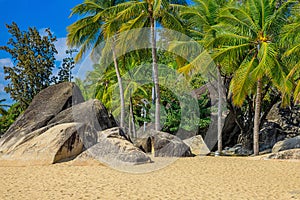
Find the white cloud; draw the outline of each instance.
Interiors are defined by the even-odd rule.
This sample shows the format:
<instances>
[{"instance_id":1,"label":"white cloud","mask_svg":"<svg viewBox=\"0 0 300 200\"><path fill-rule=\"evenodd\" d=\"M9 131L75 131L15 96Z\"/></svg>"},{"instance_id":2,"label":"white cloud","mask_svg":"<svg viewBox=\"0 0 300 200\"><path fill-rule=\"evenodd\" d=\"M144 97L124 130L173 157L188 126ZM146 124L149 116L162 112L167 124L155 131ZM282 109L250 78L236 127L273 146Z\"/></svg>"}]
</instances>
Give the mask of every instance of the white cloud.
<instances>
[{"instance_id":1,"label":"white cloud","mask_svg":"<svg viewBox=\"0 0 300 200\"><path fill-rule=\"evenodd\" d=\"M67 56L66 53L65 53L68 48L67 44L66 43L66 37L62 37L64 38L57 38L57 41L54 42L55 47L58 52L59 53L55 55L55 57L57 61L61 61ZM42 36L46 36L48 35L46 31L47 28L43 28L39 29L39 34ZM54 32L51 31L51 32L54 36Z\"/></svg>"},{"instance_id":2,"label":"white cloud","mask_svg":"<svg viewBox=\"0 0 300 200\"><path fill-rule=\"evenodd\" d=\"M13 65L13 63L11 59L9 58L2 58L4 59L0 59L0 83L4 81L4 71L3 67L6 66L12 67Z\"/></svg>"},{"instance_id":3,"label":"white cloud","mask_svg":"<svg viewBox=\"0 0 300 200\"><path fill-rule=\"evenodd\" d=\"M4 90L5 85L2 83L0 83L0 92L1 96L3 95L1 93L5 91Z\"/></svg>"},{"instance_id":4,"label":"white cloud","mask_svg":"<svg viewBox=\"0 0 300 200\"><path fill-rule=\"evenodd\" d=\"M43 37L43 36L47 36L47 34L46 29L48 28L42 28L38 30L39 34Z\"/></svg>"},{"instance_id":5,"label":"white cloud","mask_svg":"<svg viewBox=\"0 0 300 200\"><path fill-rule=\"evenodd\" d=\"M57 61L61 61L65 58L67 57L66 51L68 48L67 44L66 43L66 37L62 38L57 38L57 41L54 43L56 48L58 52L59 53L55 55L55 57Z\"/></svg>"},{"instance_id":6,"label":"white cloud","mask_svg":"<svg viewBox=\"0 0 300 200\"><path fill-rule=\"evenodd\" d=\"M9 97L9 96L6 92L5 94L4 87L7 85L8 81L4 79L5 76L3 68L5 66L13 66L13 63L11 59L9 58L2 58L4 59L0 59L0 93L1 99L3 98L8 99Z\"/></svg>"},{"instance_id":7,"label":"white cloud","mask_svg":"<svg viewBox=\"0 0 300 200\"><path fill-rule=\"evenodd\" d=\"M0 59L0 64L1 70L3 70L3 66L8 66L12 67L13 65L13 63L11 59L9 58L2 58L4 59Z\"/></svg>"}]
</instances>

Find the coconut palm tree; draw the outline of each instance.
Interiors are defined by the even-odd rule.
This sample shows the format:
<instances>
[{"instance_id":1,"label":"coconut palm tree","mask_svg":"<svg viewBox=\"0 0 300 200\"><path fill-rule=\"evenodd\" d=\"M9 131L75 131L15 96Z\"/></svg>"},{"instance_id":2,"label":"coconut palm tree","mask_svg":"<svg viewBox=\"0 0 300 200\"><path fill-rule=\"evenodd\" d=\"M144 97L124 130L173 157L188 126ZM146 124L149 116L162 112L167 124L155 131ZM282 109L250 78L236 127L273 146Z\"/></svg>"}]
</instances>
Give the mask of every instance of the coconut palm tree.
<instances>
[{"instance_id":1,"label":"coconut palm tree","mask_svg":"<svg viewBox=\"0 0 300 200\"><path fill-rule=\"evenodd\" d=\"M255 109L254 124L253 143L254 155L258 155L259 151L259 135L260 119L262 96L262 89L265 84L272 84L281 90L285 75L283 68L278 61L280 52L278 47L279 41L279 34L282 27L287 21L289 8L297 2L292 0L284 1L279 5L277 1L261 0L248 0L243 3L239 3L225 8L219 14L220 25L223 29L218 34L214 42L221 46L215 55L216 59L226 59L230 64L235 65L241 60L242 61L234 75L230 85L233 101L237 106L241 106L249 94L255 93Z\"/></svg>"},{"instance_id":2,"label":"coconut palm tree","mask_svg":"<svg viewBox=\"0 0 300 200\"><path fill-rule=\"evenodd\" d=\"M118 5L113 9L111 11L118 14L114 20L119 21L126 22L121 27L120 31L123 32L137 28L150 27L150 37L152 53L152 57L153 79L155 90L155 129L160 131L160 95L158 75L158 63L156 47L155 24L156 21L164 27L180 31L184 30L180 21L177 17L174 9L173 3L187 5L185 0L144 0L140 1L133 1L127 2L123 4ZM135 35L134 37L139 37Z\"/></svg>"},{"instance_id":3,"label":"coconut palm tree","mask_svg":"<svg viewBox=\"0 0 300 200\"><path fill-rule=\"evenodd\" d=\"M214 44L213 42L215 38L217 30L216 26L218 23L217 17L220 9L224 7L227 1L208 0L193 0L194 4L190 7L178 6L180 10L180 16L184 18L186 23L187 31L188 35L194 38L198 42L200 46L204 47L207 52L213 53ZM215 66L213 74L217 74L216 80L218 84L217 91L218 89L218 118L217 122L218 126L218 152L221 153L222 149L222 98L223 94L221 84L222 86L221 71L221 64L222 60L219 61L215 60L218 63L216 68ZM203 55L208 53L204 52L198 55L193 61L186 65L178 69L179 72L192 75L197 71L199 67L204 68L210 65L202 65L201 60L203 59ZM200 71L207 70L212 70L214 69L200 69Z\"/></svg>"},{"instance_id":4,"label":"coconut palm tree","mask_svg":"<svg viewBox=\"0 0 300 200\"><path fill-rule=\"evenodd\" d=\"M291 103L289 98L292 94L295 103L300 103L300 73L299 75L300 67L299 55L300 53L300 2L292 7L291 14L289 18L289 23L284 26L281 35L281 43L283 48L287 50L285 52L283 55L283 60L287 67L288 65L289 72L286 78L285 85L284 97L287 97L285 104ZM288 85L289 81L288 80L292 81L293 85Z\"/></svg>"},{"instance_id":5,"label":"coconut palm tree","mask_svg":"<svg viewBox=\"0 0 300 200\"><path fill-rule=\"evenodd\" d=\"M106 24L112 24L110 19L114 17L113 15L107 15L107 11L112 7L125 2L121 0L117 1L113 0L108 1L100 0L86 0L81 4L75 6L72 10L71 16L76 15L84 16L78 20L74 23L68 27L68 31L67 42L69 46L74 47L81 48L75 58L75 62L81 59L84 53L85 53L92 48L92 56L94 53L98 46L104 41L109 39L113 42L108 42L112 52L114 64L119 86L121 108L121 112L120 127L124 128L125 106L123 90L122 82L115 50L116 31L118 27L109 26Z\"/></svg>"}]
</instances>

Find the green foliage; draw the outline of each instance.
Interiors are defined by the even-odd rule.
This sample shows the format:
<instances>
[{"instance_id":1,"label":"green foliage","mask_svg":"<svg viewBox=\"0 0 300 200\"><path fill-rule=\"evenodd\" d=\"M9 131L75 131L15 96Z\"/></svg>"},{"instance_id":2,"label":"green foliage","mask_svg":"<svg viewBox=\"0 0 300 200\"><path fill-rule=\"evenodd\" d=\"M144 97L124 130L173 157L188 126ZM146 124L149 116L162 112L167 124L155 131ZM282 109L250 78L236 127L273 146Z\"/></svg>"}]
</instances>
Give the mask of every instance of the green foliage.
<instances>
[{"instance_id":1,"label":"green foliage","mask_svg":"<svg viewBox=\"0 0 300 200\"><path fill-rule=\"evenodd\" d=\"M4 115L0 116L0 135L4 134L17 118L23 111L19 103L15 103L10 107Z\"/></svg>"},{"instance_id":2,"label":"green foliage","mask_svg":"<svg viewBox=\"0 0 300 200\"><path fill-rule=\"evenodd\" d=\"M14 65L15 66L4 66L5 79L9 80L9 84L4 88L7 93L9 93L11 98L19 103L19 106L23 109L27 108L27 107L35 95L40 91L50 85L54 81L51 77L53 69L55 65L55 60L54 56L57 52L54 45L56 39L51 33L50 29L46 29L46 36L41 36L36 28L29 28L28 31L21 31L14 21L11 25L7 25L8 31L12 36L9 40L6 46L1 46L0 49L5 51L11 55Z\"/></svg>"},{"instance_id":3,"label":"green foliage","mask_svg":"<svg viewBox=\"0 0 300 200\"><path fill-rule=\"evenodd\" d=\"M223 27L225 26L226 28L218 32L214 41L216 47L214 56L215 60L222 61L226 60L233 66L237 67L230 85L230 90L232 94L233 101L236 105L241 106L248 96L253 96L256 91L256 81L263 80L265 84L270 84L275 87L280 91L283 91L284 83L286 74L284 66L280 62L280 44L279 40L282 27L287 21L289 9L294 5L295 1L288 1L282 2L279 6L277 1L257 0L249 0L244 3L223 8L219 14L219 20ZM267 76L267 79L262 78Z\"/></svg>"},{"instance_id":4,"label":"green foliage","mask_svg":"<svg viewBox=\"0 0 300 200\"><path fill-rule=\"evenodd\" d=\"M6 99L0 99L0 116L2 116L6 114L7 114L7 112L5 108L8 107L9 107L9 105L5 104L2 103L6 101Z\"/></svg>"},{"instance_id":5,"label":"green foliage","mask_svg":"<svg viewBox=\"0 0 300 200\"><path fill-rule=\"evenodd\" d=\"M299 3L293 6L291 10L291 14L288 19L288 23L282 28L281 33L281 37L280 42L282 49L284 49L283 57L283 61L284 65L288 67L288 74L285 80L285 84L283 96L288 103L291 95L296 103L300 104L300 63L299 59L300 49L300 3ZM292 86L287 83L289 83L288 79L292 82Z\"/></svg>"},{"instance_id":6,"label":"green foliage","mask_svg":"<svg viewBox=\"0 0 300 200\"><path fill-rule=\"evenodd\" d=\"M211 113L210 101L209 96L206 92L205 94L202 94L198 100L198 104L200 113L198 127L201 129L207 128L210 125L211 121L210 117Z\"/></svg>"},{"instance_id":7,"label":"green foliage","mask_svg":"<svg viewBox=\"0 0 300 200\"><path fill-rule=\"evenodd\" d=\"M68 57L64 58L62 64L63 65L59 68L58 77L58 83L65 82L71 82L73 77L72 74L72 70L75 66L75 64L74 59L72 54L78 51L75 49L69 49L71 50L66 50L66 55L67 53Z\"/></svg>"},{"instance_id":8,"label":"green foliage","mask_svg":"<svg viewBox=\"0 0 300 200\"><path fill-rule=\"evenodd\" d=\"M70 16L78 15L82 17L74 23L67 27L68 33L67 38L67 42L70 47L75 47L79 49L79 51L75 58L75 62L79 61L88 50L92 50L92 55L96 51L99 44L105 40L103 29L104 24L110 19L114 17L114 13L110 13L111 15L106 14L110 8L122 3L126 1L122 0L117 0L119 1L111 0L84 0L82 3L74 7Z\"/></svg>"},{"instance_id":9,"label":"green foliage","mask_svg":"<svg viewBox=\"0 0 300 200\"><path fill-rule=\"evenodd\" d=\"M193 5L189 6L181 5L185 1L121 1L113 5L109 5L113 1L105 1L87 0L75 7L72 14L86 14L83 18L69 27L68 41L71 46L81 46L79 57L90 48L94 49L105 37L116 36L118 42L132 40L142 41L143 34L123 34L124 38L119 38L119 33L136 28L149 27L151 17L165 27L171 28L186 33L204 48L200 48L194 53L192 48L182 51L187 54L195 54L195 61L190 63L167 52L157 51L158 64L166 65L183 73L191 75L190 83L194 89L202 86L206 81L197 70L193 70L194 66L201 62L203 50L208 50L206 53L213 58L208 61L207 68L211 67L210 63L214 61L220 68L221 74L227 82L225 88L229 98L228 102L233 100L234 104L243 108L232 107L235 109L240 109L248 115L242 121L252 124L254 108L253 104L258 79L262 81L263 85L262 114L273 103L272 98L274 94L281 95L284 101L288 102L291 95L296 101L300 99L300 89L299 38L299 1L292 0L282 1L254 0L237 1L195 0ZM140 50L128 53L118 58L121 74L128 87L124 88L125 100L132 96L136 124L142 125L144 121L150 122L154 112L153 107L147 106L147 119L141 117L142 99L146 98L150 103L153 84L143 85L136 92L133 88L138 88L137 83L133 81L131 76L124 75L137 66L147 63L153 63L150 50ZM112 64L104 72L98 65L96 69L88 75L88 79L82 82L89 83L88 96L95 96L99 99L110 109L114 110L117 115L120 109L118 102L114 99L114 91L118 91L117 80ZM173 133L178 130L180 121L186 120L181 114L181 108L177 99L172 92L165 88L161 87L161 113L164 123L163 130ZM195 124L202 129L210 125L210 112L208 95L203 95L198 102L200 110L200 120L196 122L186 122L188 130L190 125ZM116 44L116 48L122 52L126 52L126 44ZM182 42L173 48L178 50L180 45L187 45ZM106 51L112 51L110 45ZM113 56L103 56L109 58Z\"/></svg>"}]
</instances>

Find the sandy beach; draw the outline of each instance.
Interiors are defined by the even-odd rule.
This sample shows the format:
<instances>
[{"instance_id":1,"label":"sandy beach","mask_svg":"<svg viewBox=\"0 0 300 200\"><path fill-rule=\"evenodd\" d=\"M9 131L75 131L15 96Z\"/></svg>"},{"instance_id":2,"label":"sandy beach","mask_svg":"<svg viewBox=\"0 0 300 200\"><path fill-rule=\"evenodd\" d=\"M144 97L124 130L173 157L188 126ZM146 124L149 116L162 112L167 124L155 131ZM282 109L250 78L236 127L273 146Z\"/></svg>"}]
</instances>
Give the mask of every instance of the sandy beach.
<instances>
[{"instance_id":1,"label":"sandy beach","mask_svg":"<svg viewBox=\"0 0 300 200\"><path fill-rule=\"evenodd\" d=\"M252 158L218 157L194 157L192 158L181 158L169 165L161 169L146 173L129 173L111 168L91 161L79 163L70 162L45 166L7 167L0 164L0 200L13 199L128 199L237 199L300 199L300 161L257 160ZM153 167L156 163L151 163L146 165L136 166L137 170L144 167Z\"/></svg>"}]
</instances>

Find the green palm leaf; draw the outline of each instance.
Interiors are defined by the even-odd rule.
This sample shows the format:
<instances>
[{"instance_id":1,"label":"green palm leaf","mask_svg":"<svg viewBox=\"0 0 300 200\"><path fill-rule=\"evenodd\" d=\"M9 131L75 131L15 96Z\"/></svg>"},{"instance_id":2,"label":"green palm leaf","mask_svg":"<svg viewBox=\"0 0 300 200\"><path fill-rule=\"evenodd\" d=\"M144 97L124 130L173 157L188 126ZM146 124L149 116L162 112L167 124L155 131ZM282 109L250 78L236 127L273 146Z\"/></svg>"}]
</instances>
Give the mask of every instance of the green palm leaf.
<instances>
[{"instance_id":1,"label":"green palm leaf","mask_svg":"<svg viewBox=\"0 0 300 200\"><path fill-rule=\"evenodd\" d=\"M230 90L233 94L232 98L235 105L240 106L242 105L246 98L253 90L253 89L255 85L255 78L253 78L251 74L257 65L257 61L255 57L252 57L252 59L248 61L247 58L245 61L235 73L232 80L230 84Z\"/></svg>"}]
</instances>

